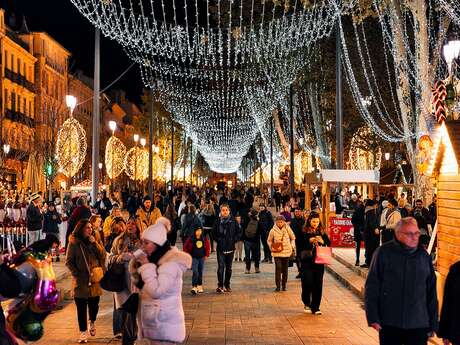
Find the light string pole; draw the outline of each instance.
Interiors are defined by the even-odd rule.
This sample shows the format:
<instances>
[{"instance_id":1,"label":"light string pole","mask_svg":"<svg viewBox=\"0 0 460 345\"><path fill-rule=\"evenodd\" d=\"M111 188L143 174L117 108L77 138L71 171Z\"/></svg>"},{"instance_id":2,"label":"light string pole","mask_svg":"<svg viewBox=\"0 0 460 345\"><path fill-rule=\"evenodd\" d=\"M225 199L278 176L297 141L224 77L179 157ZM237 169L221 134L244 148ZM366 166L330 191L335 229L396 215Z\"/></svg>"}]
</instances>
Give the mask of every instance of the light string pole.
<instances>
[{"instance_id":1,"label":"light string pole","mask_svg":"<svg viewBox=\"0 0 460 345\"><path fill-rule=\"evenodd\" d=\"M148 183L148 194L153 201L153 147L154 117L154 110L155 112L154 103L154 91L152 87L150 94L151 96L151 105L149 121L149 140L148 147L149 158Z\"/></svg>"},{"instance_id":2,"label":"light string pole","mask_svg":"<svg viewBox=\"0 0 460 345\"><path fill-rule=\"evenodd\" d=\"M343 125L342 88L342 84L341 51L341 44L340 25L337 21L336 28L336 165L337 169L343 169L344 152L343 141Z\"/></svg>"},{"instance_id":3,"label":"light string pole","mask_svg":"<svg viewBox=\"0 0 460 345\"><path fill-rule=\"evenodd\" d=\"M291 198L293 196L295 191L295 187L294 183L295 183L294 177L295 173L294 162L294 122L293 99L293 84L290 85L289 94L289 104L290 126L290 176L289 174L290 180L290 194Z\"/></svg>"},{"instance_id":4,"label":"light string pole","mask_svg":"<svg viewBox=\"0 0 460 345\"><path fill-rule=\"evenodd\" d=\"M174 137L175 133L174 122L172 118L171 119L171 170L170 175L171 191L175 190L174 189Z\"/></svg>"},{"instance_id":5,"label":"light string pole","mask_svg":"<svg viewBox=\"0 0 460 345\"><path fill-rule=\"evenodd\" d=\"M133 139L134 139L135 147L134 154L135 152L135 158L134 175L134 185L136 191L137 189L137 171L138 149L137 145L138 143L140 138L138 134L134 134Z\"/></svg>"},{"instance_id":6,"label":"light string pole","mask_svg":"<svg viewBox=\"0 0 460 345\"><path fill-rule=\"evenodd\" d=\"M270 201L270 206L274 206L274 176L273 157L273 117L271 117L270 120L270 197L271 203Z\"/></svg>"},{"instance_id":7,"label":"light string pole","mask_svg":"<svg viewBox=\"0 0 460 345\"><path fill-rule=\"evenodd\" d=\"M91 203L94 205L96 201L98 192L98 172L99 154L100 128L100 100L99 96L100 86L100 31L97 27L95 30L95 42L94 65L94 87L93 112L92 135L92 184Z\"/></svg>"},{"instance_id":8,"label":"light string pole","mask_svg":"<svg viewBox=\"0 0 460 345\"><path fill-rule=\"evenodd\" d=\"M111 166L110 177L110 190L113 194L114 190L114 167L113 150L111 150L110 153ZM115 121L109 121L108 126L109 124L109 128L112 132L112 136L116 135L114 134L117 127L117 125ZM108 175L108 170L107 173Z\"/></svg>"}]
</instances>

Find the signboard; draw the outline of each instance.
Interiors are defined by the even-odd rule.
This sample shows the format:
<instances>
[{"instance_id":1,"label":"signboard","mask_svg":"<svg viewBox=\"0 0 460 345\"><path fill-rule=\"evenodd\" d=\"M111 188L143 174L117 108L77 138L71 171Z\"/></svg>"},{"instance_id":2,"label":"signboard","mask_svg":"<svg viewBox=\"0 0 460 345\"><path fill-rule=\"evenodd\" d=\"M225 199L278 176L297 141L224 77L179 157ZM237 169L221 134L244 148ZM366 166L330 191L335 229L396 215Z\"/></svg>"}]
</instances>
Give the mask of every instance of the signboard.
<instances>
[{"instance_id":1,"label":"signboard","mask_svg":"<svg viewBox=\"0 0 460 345\"><path fill-rule=\"evenodd\" d=\"M330 217L329 220L329 234L331 242L331 247L355 247L354 236L354 229L350 218L346 218Z\"/></svg>"}]
</instances>

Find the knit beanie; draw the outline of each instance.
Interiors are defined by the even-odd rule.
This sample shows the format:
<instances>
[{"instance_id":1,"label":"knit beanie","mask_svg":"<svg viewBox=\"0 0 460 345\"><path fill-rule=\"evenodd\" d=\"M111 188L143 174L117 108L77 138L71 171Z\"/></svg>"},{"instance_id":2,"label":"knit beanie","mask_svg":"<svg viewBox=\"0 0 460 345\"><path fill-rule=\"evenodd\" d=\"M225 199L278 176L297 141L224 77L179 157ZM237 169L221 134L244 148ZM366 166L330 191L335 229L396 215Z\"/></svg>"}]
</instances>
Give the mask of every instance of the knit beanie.
<instances>
[{"instance_id":1,"label":"knit beanie","mask_svg":"<svg viewBox=\"0 0 460 345\"><path fill-rule=\"evenodd\" d=\"M142 234L142 239L145 239L150 241L160 246L163 246L167 240L167 232L166 228L164 224L160 222L157 223L148 227Z\"/></svg>"}]
</instances>

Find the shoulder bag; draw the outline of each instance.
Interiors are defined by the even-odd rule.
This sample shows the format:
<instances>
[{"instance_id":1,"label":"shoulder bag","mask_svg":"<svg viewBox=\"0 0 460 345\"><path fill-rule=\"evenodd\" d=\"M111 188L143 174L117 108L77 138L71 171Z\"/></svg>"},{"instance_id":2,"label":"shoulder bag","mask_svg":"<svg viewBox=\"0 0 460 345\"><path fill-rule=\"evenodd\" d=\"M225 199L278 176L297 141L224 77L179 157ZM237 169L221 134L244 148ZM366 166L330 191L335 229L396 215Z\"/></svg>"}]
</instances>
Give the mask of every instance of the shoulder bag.
<instances>
[{"instance_id":1,"label":"shoulder bag","mask_svg":"<svg viewBox=\"0 0 460 345\"><path fill-rule=\"evenodd\" d=\"M284 247L283 245L285 233L283 231L283 235L282 238L280 242L276 242L275 237L274 235L273 237L273 241L271 247L271 252L274 253L279 253L283 251Z\"/></svg>"},{"instance_id":2,"label":"shoulder bag","mask_svg":"<svg viewBox=\"0 0 460 345\"><path fill-rule=\"evenodd\" d=\"M92 268L90 268L84 251L80 243L80 247L87 270L89 274L89 281L88 286L99 283L102 279L104 275L104 272L102 267L101 266L97 266Z\"/></svg>"}]
</instances>

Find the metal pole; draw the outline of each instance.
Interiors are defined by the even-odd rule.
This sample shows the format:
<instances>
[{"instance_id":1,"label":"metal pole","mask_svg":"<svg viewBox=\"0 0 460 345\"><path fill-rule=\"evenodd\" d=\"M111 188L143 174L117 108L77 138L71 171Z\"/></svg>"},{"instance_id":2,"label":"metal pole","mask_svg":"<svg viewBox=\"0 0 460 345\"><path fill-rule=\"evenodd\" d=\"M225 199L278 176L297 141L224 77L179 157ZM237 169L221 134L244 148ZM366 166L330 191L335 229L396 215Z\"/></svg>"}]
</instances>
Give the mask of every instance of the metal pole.
<instances>
[{"instance_id":1,"label":"metal pole","mask_svg":"<svg viewBox=\"0 0 460 345\"><path fill-rule=\"evenodd\" d=\"M190 141L190 165L191 171L190 176L190 180L191 188L193 185L193 143L194 142Z\"/></svg>"},{"instance_id":2,"label":"metal pole","mask_svg":"<svg viewBox=\"0 0 460 345\"><path fill-rule=\"evenodd\" d=\"M98 170L99 154L100 128L100 109L99 105L100 81L100 33L99 29L95 29L95 44L94 67L94 87L93 106L92 151L92 188L91 201L94 206L97 198L98 188Z\"/></svg>"},{"instance_id":3,"label":"metal pole","mask_svg":"<svg viewBox=\"0 0 460 345\"><path fill-rule=\"evenodd\" d=\"M262 169L263 159L263 142L261 134L260 136L260 170L259 174L260 178L260 185L259 187L261 192L262 192L263 186L263 173Z\"/></svg>"},{"instance_id":4,"label":"metal pole","mask_svg":"<svg viewBox=\"0 0 460 345\"><path fill-rule=\"evenodd\" d=\"M186 153L187 143L186 134L184 133L184 164L183 172L184 188L186 184Z\"/></svg>"},{"instance_id":5,"label":"metal pole","mask_svg":"<svg viewBox=\"0 0 460 345\"><path fill-rule=\"evenodd\" d=\"M293 101L293 86L291 83L290 87L289 100L290 123L290 195L293 196L295 191L294 178L295 174L294 163L294 122Z\"/></svg>"},{"instance_id":6,"label":"metal pole","mask_svg":"<svg viewBox=\"0 0 460 345\"><path fill-rule=\"evenodd\" d=\"M171 190L173 190L174 180L174 136L175 130L174 126L174 122L171 118L171 179L170 177L171 185Z\"/></svg>"},{"instance_id":7,"label":"metal pole","mask_svg":"<svg viewBox=\"0 0 460 345\"><path fill-rule=\"evenodd\" d=\"M273 157L273 118L270 118L270 180L270 191L271 203L273 206L274 188L274 176Z\"/></svg>"},{"instance_id":8,"label":"metal pole","mask_svg":"<svg viewBox=\"0 0 460 345\"><path fill-rule=\"evenodd\" d=\"M149 155L149 165L148 186L148 194L153 201L153 131L154 123L153 125L154 107L154 91L155 90L151 89L151 112L149 120L149 141L148 145L149 145L148 151Z\"/></svg>"},{"instance_id":9,"label":"metal pole","mask_svg":"<svg viewBox=\"0 0 460 345\"><path fill-rule=\"evenodd\" d=\"M341 43L340 30L340 26L337 22L336 27L336 165L337 169L343 169L343 150L344 152L343 143L343 124L342 101L342 82L341 59Z\"/></svg>"}]
</instances>

